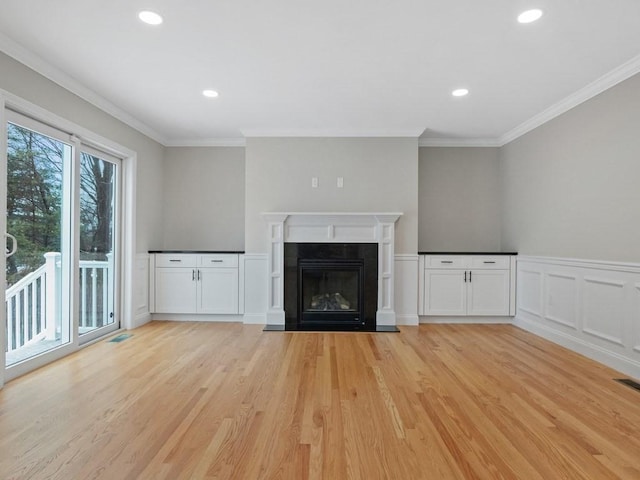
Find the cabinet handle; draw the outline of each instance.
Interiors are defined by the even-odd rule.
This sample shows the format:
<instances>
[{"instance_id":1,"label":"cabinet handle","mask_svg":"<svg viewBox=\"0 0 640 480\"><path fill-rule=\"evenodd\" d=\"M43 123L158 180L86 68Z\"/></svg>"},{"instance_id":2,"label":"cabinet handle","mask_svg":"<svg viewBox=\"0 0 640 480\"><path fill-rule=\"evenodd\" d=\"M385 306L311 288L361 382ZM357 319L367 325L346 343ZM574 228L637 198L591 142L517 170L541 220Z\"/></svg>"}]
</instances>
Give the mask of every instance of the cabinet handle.
<instances>
[{"instance_id":1,"label":"cabinet handle","mask_svg":"<svg viewBox=\"0 0 640 480\"><path fill-rule=\"evenodd\" d=\"M221 263L224 261L220 259L218 260L211 260L212 263Z\"/></svg>"},{"instance_id":2,"label":"cabinet handle","mask_svg":"<svg viewBox=\"0 0 640 480\"><path fill-rule=\"evenodd\" d=\"M192 281L195 281L195 270L192 270Z\"/></svg>"},{"instance_id":3,"label":"cabinet handle","mask_svg":"<svg viewBox=\"0 0 640 480\"><path fill-rule=\"evenodd\" d=\"M472 280L472 273L473 272L469 271L469 280L470 284Z\"/></svg>"},{"instance_id":4,"label":"cabinet handle","mask_svg":"<svg viewBox=\"0 0 640 480\"><path fill-rule=\"evenodd\" d=\"M440 262L443 264L451 264L454 262L452 261L444 261L444 260Z\"/></svg>"},{"instance_id":5,"label":"cabinet handle","mask_svg":"<svg viewBox=\"0 0 640 480\"><path fill-rule=\"evenodd\" d=\"M467 280L467 273L465 270L464 275L464 281L466 284Z\"/></svg>"},{"instance_id":6,"label":"cabinet handle","mask_svg":"<svg viewBox=\"0 0 640 480\"><path fill-rule=\"evenodd\" d=\"M169 262L180 262L183 260L179 259L169 259Z\"/></svg>"},{"instance_id":7,"label":"cabinet handle","mask_svg":"<svg viewBox=\"0 0 640 480\"><path fill-rule=\"evenodd\" d=\"M487 264L494 264L497 262L493 261L485 261L482 263Z\"/></svg>"},{"instance_id":8,"label":"cabinet handle","mask_svg":"<svg viewBox=\"0 0 640 480\"><path fill-rule=\"evenodd\" d=\"M198 268L197 275L197 280L200 281L201 276L201 272Z\"/></svg>"}]
</instances>

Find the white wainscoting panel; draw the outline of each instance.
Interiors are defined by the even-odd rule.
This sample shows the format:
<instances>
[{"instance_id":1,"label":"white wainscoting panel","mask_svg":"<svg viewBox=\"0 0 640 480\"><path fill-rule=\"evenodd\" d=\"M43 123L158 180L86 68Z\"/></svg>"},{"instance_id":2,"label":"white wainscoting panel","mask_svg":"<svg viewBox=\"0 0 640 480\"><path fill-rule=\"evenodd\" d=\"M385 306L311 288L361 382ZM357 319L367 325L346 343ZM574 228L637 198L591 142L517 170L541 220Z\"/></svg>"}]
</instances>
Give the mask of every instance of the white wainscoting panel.
<instances>
[{"instance_id":1,"label":"white wainscoting panel","mask_svg":"<svg viewBox=\"0 0 640 480\"><path fill-rule=\"evenodd\" d=\"M244 254L244 317L243 322L246 324L267 324L268 294L269 258L268 254Z\"/></svg>"},{"instance_id":2,"label":"white wainscoting panel","mask_svg":"<svg viewBox=\"0 0 640 480\"><path fill-rule=\"evenodd\" d=\"M418 308L418 271L419 255L399 254L395 256L395 301L396 325L419 325Z\"/></svg>"},{"instance_id":3,"label":"white wainscoting panel","mask_svg":"<svg viewBox=\"0 0 640 480\"><path fill-rule=\"evenodd\" d=\"M538 317L542 315L542 275L540 271L528 270L523 265L522 268L518 258L517 288L517 309Z\"/></svg>"},{"instance_id":4,"label":"white wainscoting panel","mask_svg":"<svg viewBox=\"0 0 640 480\"><path fill-rule=\"evenodd\" d=\"M527 256L517 257L517 310L514 324L636 378L640 378L640 264Z\"/></svg>"},{"instance_id":5,"label":"white wainscoting panel","mask_svg":"<svg viewBox=\"0 0 640 480\"><path fill-rule=\"evenodd\" d=\"M578 329L577 321L578 321L577 277L574 275L570 275L554 272L548 272L545 284L545 295L547 307L545 318L560 325L576 330Z\"/></svg>"},{"instance_id":6,"label":"white wainscoting panel","mask_svg":"<svg viewBox=\"0 0 640 480\"><path fill-rule=\"evenodd\" d=\"M151 320L150 307L150 298L149 294L150 290L149 280L150 276L150 255L140 253L135 255L134 284L134 295L133 297L135 313L133 328L143 325Z\"/></svg>"},{"instance_id":7,"label":"white wainscoting panel","mask_svg":"<svg viewBox=\"0 0 640 480\"><path fill-rule=\"evenodd\" d=\"M584 277L583 313L583 331L596 337L620 346L624 346L622 339L623 322L625 321L624 302L625 290L624 292L625 283L604 278Z\"/></svg>"}]
</instances>

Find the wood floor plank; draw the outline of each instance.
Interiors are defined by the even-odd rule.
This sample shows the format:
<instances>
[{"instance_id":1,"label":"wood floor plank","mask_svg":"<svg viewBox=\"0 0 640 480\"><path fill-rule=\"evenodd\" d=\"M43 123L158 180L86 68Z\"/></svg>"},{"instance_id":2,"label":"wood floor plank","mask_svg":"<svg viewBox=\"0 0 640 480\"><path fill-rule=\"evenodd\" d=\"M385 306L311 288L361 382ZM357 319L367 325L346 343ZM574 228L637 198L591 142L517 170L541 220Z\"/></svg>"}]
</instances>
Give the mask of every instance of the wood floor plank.
<instances>
[{"instance_id":1,"label":"wood floor plank","mask_svg":"<svg viewBox=\"0 0 640 480\"><path fill-rule=\"evenodd\" d=\"M201 322L153 322L133 331L133 336L121 343L101 342L5 385L0 392L0 478L5 479L296 479L527 479L640 479L640 393L612 380L621 374L510 325L425 325L401 328L401 333L263 332L260 326Z\"/></svg>"}]
</instances>

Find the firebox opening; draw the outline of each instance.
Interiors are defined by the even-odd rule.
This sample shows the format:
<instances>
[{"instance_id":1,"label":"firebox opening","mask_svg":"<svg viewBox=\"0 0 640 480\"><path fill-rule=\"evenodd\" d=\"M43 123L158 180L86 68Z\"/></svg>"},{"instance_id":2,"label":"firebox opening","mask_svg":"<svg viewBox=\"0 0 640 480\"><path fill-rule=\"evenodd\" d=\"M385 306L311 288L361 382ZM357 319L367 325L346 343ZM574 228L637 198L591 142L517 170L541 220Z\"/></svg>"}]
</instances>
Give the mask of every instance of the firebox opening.
<instances>
[{"instance_id":1,"label":"firebox opening","mask_svg":"<svg viewBox=\"0 0 640 480\"><path fill-rule=\"evenodd\" d=\"M364 330L375 329L375 319L377 307L377 244L359 244L285 243L285 325L287 330Z\"/></svg>"},{"instance_id":2,"label":"firebox opening","mask_svg":"<svg viewBox=\"0 0 640 480\"><path fill-rule=\"evenodd\" d=\"M364 264L363 260L317 260L300 260L298 267L299 275L299 318L302 323L327 321L342 322L350 322L364 324L364 317L360 309L363 294L362 279Z\"/></svg>"}]
</instances>

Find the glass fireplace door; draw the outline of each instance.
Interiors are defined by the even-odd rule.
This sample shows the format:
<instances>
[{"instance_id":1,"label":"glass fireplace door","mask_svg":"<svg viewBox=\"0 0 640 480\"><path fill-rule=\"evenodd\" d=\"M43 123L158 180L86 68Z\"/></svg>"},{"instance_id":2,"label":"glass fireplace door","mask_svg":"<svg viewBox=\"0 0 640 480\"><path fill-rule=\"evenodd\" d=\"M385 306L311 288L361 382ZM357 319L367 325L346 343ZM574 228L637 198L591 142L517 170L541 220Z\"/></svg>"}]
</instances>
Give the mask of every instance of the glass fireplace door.
<instances>
[{"instance_id":1,"label":"glass fireplace door","mask_svg":"<svg viewBox=\"0 0 640 480\"><path fill-rule=\"evenodd\" d=\"M324 324L329 323L361 323L363 319L361 308L363 301L362 296L363 266L362 261L318 260L301 261L299 265L299 304L300 311L298 317L302 323Z\"/></svg>"}]
</instances>

